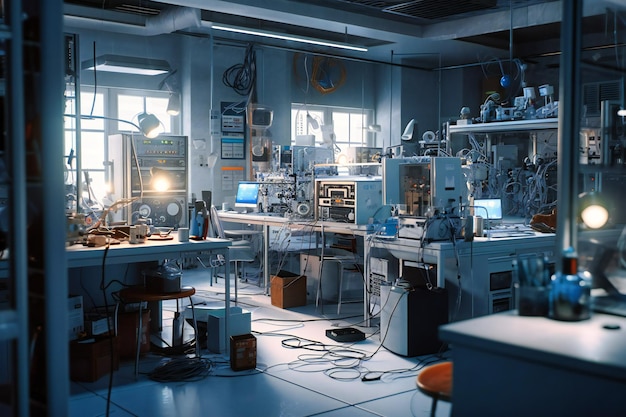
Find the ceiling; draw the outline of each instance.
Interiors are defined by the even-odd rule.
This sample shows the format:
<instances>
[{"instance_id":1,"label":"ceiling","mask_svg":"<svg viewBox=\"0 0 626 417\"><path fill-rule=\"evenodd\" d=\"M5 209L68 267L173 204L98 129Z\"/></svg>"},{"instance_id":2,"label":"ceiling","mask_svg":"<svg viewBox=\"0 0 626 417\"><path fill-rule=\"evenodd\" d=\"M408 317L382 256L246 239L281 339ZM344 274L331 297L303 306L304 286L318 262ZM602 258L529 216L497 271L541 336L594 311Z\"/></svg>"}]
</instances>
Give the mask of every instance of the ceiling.
<instances>
[{"instance_id":1,"label":"ceiling","mask_svg":"<svg viewBox=\"0 0 626 417\"><path fill-rule=\"evenodd\" d=\"M218 23L310 37L368 47L368 52L347 52L323 48L324 53L336 54L380 62L401 62L428 69L476 64L484 59L513 57L534 62L558 63L560 40L561 0L317 0L314 5L308 0L181 0L159 1L135 0L65 0L65 23L69 26L98 28L104 30L149 35L174 32L220 37L302 50L303 45L293 42L264 40L244 35L229 35L225 32L211 31L211 25ZM622 0L587 0L584 9L584 29L591 34L585 42L591 59L598 64L605 58L608 65L622 67L615 55L626 40L626 3Z\"/></svg>"}]
</instances>

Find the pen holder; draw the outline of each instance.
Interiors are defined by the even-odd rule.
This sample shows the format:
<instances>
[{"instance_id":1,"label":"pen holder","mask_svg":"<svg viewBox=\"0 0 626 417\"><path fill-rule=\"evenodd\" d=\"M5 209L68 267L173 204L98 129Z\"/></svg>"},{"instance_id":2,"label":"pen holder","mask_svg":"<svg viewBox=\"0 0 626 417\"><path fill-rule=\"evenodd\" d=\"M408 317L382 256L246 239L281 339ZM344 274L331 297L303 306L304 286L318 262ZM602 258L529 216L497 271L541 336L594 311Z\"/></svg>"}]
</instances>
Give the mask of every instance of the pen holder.
<instances>
[{"instance_id":1,"label":"pen holder","mask_svg":"<svg viewBox=\"0 0 626 417\"><path fill-rule=\"evenodd\" d=\"M515 282L516 307L519 315L526 316L548 316L550 304L550 275L547 267L547 263L542 256L534 254L519 256L513 263L513 270Z\"/></svg>"},{"instance_id":2,"label":"pen holder","mask_svg":"<svg viewBox=\"0 0 626 417\"><path fill-rule=\"evenodd\" d=\"M515 286L515 290L517 297L517 304L518 314L522 316L548 316L549 312L549 300L550 286L529 286L516 283Z\"/></svg>"}]
</instances>

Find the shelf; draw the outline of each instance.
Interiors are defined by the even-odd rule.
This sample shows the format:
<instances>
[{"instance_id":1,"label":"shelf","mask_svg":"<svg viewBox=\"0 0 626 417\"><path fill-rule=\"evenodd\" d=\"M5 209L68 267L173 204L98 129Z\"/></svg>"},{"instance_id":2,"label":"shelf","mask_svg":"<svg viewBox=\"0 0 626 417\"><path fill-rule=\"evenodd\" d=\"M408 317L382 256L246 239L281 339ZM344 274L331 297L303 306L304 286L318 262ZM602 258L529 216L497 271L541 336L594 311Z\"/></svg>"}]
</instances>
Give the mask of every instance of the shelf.
<instances>
[{"instance_id":1,"label":"shelf","mask_svg":"<svg viewBox=\"0 0 626 417\"><path fill-rule=\"evenodd\" d=\"M502 132L523 131L539 130L550 129L558 129L558 119L554 118L548 119L537 119L527 120L507 121L461 125L449 125L449 134L478 133Z\"/></svg>"}]
</instances>

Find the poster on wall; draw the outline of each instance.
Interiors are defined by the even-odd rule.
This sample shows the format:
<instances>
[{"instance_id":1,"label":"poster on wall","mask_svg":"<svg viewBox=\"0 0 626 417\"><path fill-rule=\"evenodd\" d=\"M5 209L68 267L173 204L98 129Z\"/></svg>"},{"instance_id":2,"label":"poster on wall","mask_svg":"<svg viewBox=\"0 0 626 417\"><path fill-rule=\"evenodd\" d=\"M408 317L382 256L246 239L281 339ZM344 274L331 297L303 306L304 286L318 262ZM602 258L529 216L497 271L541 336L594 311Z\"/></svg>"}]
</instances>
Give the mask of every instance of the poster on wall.
<instances>
[{"instance_id":1,"label":"poster on wall","mask_svg":"<svg viewBox=\"0 0 626 417\"><path fill-rule=\"evenodd\" d=\"M221 125L222 133L239 133L243 135L245 131L245 119L246 111L245 102L232 103L226 102L221 102Z\"/></svg>"},{"instance_id":2,"label":"poster on wall","mask_svg":"<svg viewBox=\"0 0 626 417\"><path fill-rule=\"evenodd\" d=\"M245 140L243 136L239 135L223 135L221 139L221 159L245 159Z\"/></svg>"},{"instance_id":3,"label":"poster on wall","mask_svg":"<svg viewBox=\"0 0 626 417\"><path fill-rule=\"evenodd\" d=\"M234 103L228 102L221 102L221 159L245 159L246 155L245 148L245 129L246 125L245 116L246 115L245 102L238 102Z\"/></svg>"}]
</instances>

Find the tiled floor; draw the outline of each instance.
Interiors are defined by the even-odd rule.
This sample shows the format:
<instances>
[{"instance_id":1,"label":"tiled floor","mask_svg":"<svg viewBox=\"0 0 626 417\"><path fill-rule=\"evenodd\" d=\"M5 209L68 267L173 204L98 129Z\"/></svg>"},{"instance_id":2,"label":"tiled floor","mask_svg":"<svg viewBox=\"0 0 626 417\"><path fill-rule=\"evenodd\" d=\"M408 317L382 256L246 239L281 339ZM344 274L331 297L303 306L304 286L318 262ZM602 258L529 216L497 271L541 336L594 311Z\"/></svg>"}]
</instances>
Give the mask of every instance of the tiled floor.
<instances>
[{"instance_id":1,"label":"tiled floor","mask_svg":"<svg viewBox=\"0 0 626 417\"><path fill-rule=\"evenodd\" d=\"M231 370L227 355L210 353L206 348L201 351L201 356L211 367L208 376L193 382L156 382L146 375L162 362L172 358L149 354L141 358L138 379L134 377L133 361L123 361L118 371L113 373L108 414L112 416L185 416L269 416L297 417L304 416L342 417L393 416L429 416L431 399L416 389L415 378L423 364L440 360L450 353L409 358L393 354L380 345L376 319L371 321L372 327L362 327L362 303L342 304L341 316L336 315L336 306L327 304L323 310L311 303L307 306L285 310L272 306L270 298L256 284L240 283L238 305L251 312L252 331L257 339L257 368L253 370L235 372ZM71 417L106 416L109 376L92 383L72 383L70 403ZM194 303L223 308L223 280L209 287L207 271L200 269L184 271L182 283L196 287ZM326 337L325 330L334 327L355 326L368 334L367 340L352 344L340 344ZM171 319L176 304L163 305L164 339L171 333ZM449 416L451 404L439 401L437 416ZM373 381L362 382L363 377L381 377Z\"/></svg>"}]
</instances>

